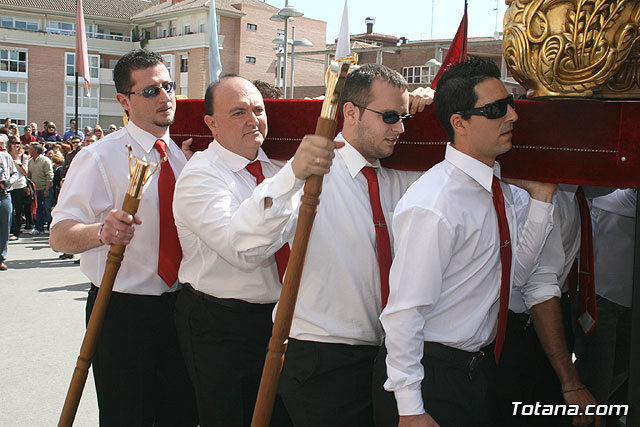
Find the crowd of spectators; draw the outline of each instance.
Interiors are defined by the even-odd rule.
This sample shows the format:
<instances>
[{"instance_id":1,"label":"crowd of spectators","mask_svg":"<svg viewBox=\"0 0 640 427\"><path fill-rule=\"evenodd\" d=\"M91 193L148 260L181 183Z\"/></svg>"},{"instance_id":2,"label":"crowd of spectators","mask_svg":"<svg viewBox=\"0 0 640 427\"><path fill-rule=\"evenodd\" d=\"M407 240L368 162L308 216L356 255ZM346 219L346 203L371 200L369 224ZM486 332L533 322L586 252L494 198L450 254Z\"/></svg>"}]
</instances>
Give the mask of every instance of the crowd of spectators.
<instances>
[{"instance_id":1,"label":"crowd of spectators","mask_svg":"<svg viewBox=\"0 0 640 427\"><path fill-rule=\"evenodd\" d=\"M42 130L38 131L38 124L34 121L25 127L21 136L18 127L10 118L6 118L0 130L0 137L5 143L6 149L0 151L5 151L12 159L17 171L17 177L8 191L12 205L9 217L10 233L8 240L18 240L22 232L29 232L34 235L45 233L51 221L51 211L55 205L67 171L76 154L85 146L92 144L103 137L105 133L100 125L85 126L84 131L76 129L76 119L71 119L66 130L59 130L54 121L44 121ZM114 124L110 124L106 134L117 131L118 127ZM60 259L73 258L73 255L61 254ZM6 264L2 263L2 270L6 269Z\"/></svg>"}]
</instances>

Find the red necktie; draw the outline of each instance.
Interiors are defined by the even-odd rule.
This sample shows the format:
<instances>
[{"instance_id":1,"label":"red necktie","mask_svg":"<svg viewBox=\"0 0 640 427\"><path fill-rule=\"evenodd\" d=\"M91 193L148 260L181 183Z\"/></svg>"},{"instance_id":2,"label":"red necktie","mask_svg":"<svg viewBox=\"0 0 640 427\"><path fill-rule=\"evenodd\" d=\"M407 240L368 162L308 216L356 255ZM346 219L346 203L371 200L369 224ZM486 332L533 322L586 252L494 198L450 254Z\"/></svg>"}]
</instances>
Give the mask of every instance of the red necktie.
<instances>
[{"instance_id":1,"label":"red necktie","mask_svg":"<svg viewBox=\"0 0 640 427\"><path fill-rule=\"evenodd\" d=\"M575 194L578 204L580 214L581 226L581 237L579 263L577 258L573 265L569 278L569 291L572 298L577 294L579 299L578 302L578 315L577 322L582 328L585 334L589 334L597 322L597 309L594 274L594 263L593 242L592 225L589 207L585 196L582 187L579 186Z\"/></svg>"},{"instance_id":2,"label":"red necktie","mask_svg":"<svg viewBox=\"0 0 640 427\"><path fill-rule=\"evenodd\" d=\"M493 203L497 214L500 239L500 253L502 272L501 277L500 300L500 305L498 317L498 325L494 351L496 363L498 364L505 339L508 314L510 291L510 277L512 257L512 248L510 238L509 226L507 220L503 193L498 179L493 175L492 189Z\"/></svg>"},{"instance_id":3,"label":"red necktie","mask_svg":"<svg viewBox=\"0 0 640 427\"><path fill-rule=\"evenodd\" d=\"M290 248L288 243L285 243L275 254L277 268L280 281L283 282L283 278L286 270L290 254ZM246 165L246 169L256 178L256 184L259 185L265 178L263 174L261 165L260 161L255 161Z\"/></svg>"},{"instance_id":4,"label":"red necktie","mask_svg":"<svg viewBox=\"0 0 640 427\"><path fill-rule=\"evenodd\" d=\"M362 172L366 178L368 183L368 188L373 217L373 221L376 234L378 256L380 276L382 310L386 306L389 294L389 273L392 261L390 239L380 200L380 196L379 185L376 172L373 167L367 166L362 169Z\"/></svg>"},{"instance_id":5,"label":"red necktie","mask_svg":"<svg viewBox=\"0 0 640 427\"><path fill-rule=\"evenodd\" d=\"M175 283L178 277L178 271L182 257L182 251L178 236L173 214L172 206L175 184L175 175L167 158L166 145L162 139L158 139L154 144L154 148L160 152L161 159L167 159L161 163L161 169L158 181L159 213L159 220L160 224L159 237L158 274L166 283L170 288Z\"/></svg>"}]
</instances>

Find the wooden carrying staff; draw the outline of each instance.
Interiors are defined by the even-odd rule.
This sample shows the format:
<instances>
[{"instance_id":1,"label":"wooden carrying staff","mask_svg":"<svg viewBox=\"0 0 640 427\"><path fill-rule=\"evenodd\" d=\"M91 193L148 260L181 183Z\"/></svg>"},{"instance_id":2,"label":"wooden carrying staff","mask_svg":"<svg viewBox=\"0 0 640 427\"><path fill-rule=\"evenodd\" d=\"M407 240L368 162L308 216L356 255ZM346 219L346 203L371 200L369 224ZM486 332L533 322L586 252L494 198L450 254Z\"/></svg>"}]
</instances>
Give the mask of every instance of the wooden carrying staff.
<instances>
[{"instance_id":1,"label":"wooden carrying staff","mask_svg":"<svg viewBox=\"0 0 640 427\"><path fill-rule=\"evenodd\" d=\"M122 245L112 244L109 251L102 281L90 317L77 361L59 421L58 427L71 427L75 417L94 354L105 316L115 279L122 262L126 246ZM158 164L154 164L135 157L136 163L134 170L131 163L134 158L131 153L131 147L127 146L129 150L130 171L131 175L130 185L122 205L122 210L134 216L137 212L142 194L142 190L149 177L158 169ZM150 166L154 167L149 173Z\"/></svg>"},{"instance_id":2,"label":"wooden carrying staff","mask_svg":"<svg viewBox=\"0 0 640 427\"><path fill-rule=\"evenodd\" d=\"M313 175L307 178L304 188L295 235L282 289L263 371L252 421L252 427L260 427L269 425L283 363L297 298L303 268L310 234L322 188L323 176ZM334 139L337 123L337 115L349 65L345 63L332 62L324 101L320 117L318 119L315 134L330 139Z\"/></svg>"}]
</instances>

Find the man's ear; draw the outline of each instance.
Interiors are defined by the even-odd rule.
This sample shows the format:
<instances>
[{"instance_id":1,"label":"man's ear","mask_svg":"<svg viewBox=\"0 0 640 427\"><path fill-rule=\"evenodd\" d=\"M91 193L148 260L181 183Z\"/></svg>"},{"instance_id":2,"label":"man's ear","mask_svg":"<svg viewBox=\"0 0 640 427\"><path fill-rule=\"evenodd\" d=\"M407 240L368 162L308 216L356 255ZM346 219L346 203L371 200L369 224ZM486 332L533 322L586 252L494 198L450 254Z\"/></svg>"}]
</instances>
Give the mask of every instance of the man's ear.
<instances>
[{"instance_id":1,"label":"man's ear","mask_svg":"<svg viewBox=\"0 0 640 427\"><path fill-rule=\"evenodd\" d=\"M343 106L344 123L349 125L353 125L359 120L360 116L360 111L359 107L357 107L351 102L345 102Z\"/></svg>"},{"instance_id":2,"label":"man's ear","mask_svg":"<svg viewBox=\"0 0 640 427\"><path fill-rule=\"evenodd\" d=\"M215 139L217 132L217 123L213 115L205 115L203 119L208 128L210 129L211 133L214 137Z\"/></svg>"},{"instance_id":3,"label":"man's ear","mask_svg":"<svg viewBox=\"0 0 640 427\"><path fill-rule=\"evenodd\" d=\"M468 129L468 122L462 118L463 117L459 114L453 114L450 118L450 123L453 129L455 134L465 135Z\"/></svg>"},{"instance_id":4,"label":"man's ear","mask_svg":"<svg viewBox=\"0 0 640 427\"><path fill-rule=\"evenodd\" d=\"M129 98L128 96L121 93L117 93L116 96L117 101L118 101L125 111L129 111L130 109L129 102Z\"/></svg>"}]
</instances>

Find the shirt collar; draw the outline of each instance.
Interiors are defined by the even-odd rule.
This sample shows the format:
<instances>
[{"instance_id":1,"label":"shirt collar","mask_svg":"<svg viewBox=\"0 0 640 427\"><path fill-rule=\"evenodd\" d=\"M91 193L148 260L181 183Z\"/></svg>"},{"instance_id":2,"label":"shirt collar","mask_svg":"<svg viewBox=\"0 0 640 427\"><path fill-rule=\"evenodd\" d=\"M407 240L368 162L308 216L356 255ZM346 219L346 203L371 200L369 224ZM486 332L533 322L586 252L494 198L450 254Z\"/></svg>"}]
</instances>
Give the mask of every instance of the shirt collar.
<instances>
[{"instance_id":1,"label":"shirt collar","mask_svg":"<svg viewBox=\"0 0 640 427\"><path fill-rule=\"evenodd\" d=\"M245 168L252 161L229 150L222 146L215 138L211 143L210 146L222 160L233 172L237 172ZM253 161L258 160L262 162L271 163L266 154L261 148L259 148L257 158Z\"/></svg>"},{"instance_id":2,"label":"shirt collar","mask_svg":"<svg viewBox=\"0 0 640 427\"><path fill-rule=\"evenodd\" d=\"M366 166L371 166L377 169L380 167L380 162L377 158L372 164L368 162L357 149L352 146L344 137L342 133L339 133L334 139L335 141L344 142L345 146L337 150L341 156L352 178L353 178Z\"/></svg>"},{"instance_id":3,"label":"shirt collar","mask_svg":"<svg viewBox=\"0 0 640 427\"><path fill-rule=\"evenodd\" d=\"M490 193L494 174L499 179L501 178L500 165L495 161L493 168L490 167L476 159L456 149L454 145L450 143L446 146L445 159L477 182Z\"/></svg>"},{"instance_id":4,"label":"shirt collar","mask_svg":"<svg viewBox=\"0 0 640 427\"><path fill-rule=\"evenodd\" d=\"M136 125L130 120L127 125L126 129L134 141L139 144L142 148L148 155L154 147L155 143L158 139L162 139L168 147L171 141L169 134L169 130L168 126L164 135L160 138L157 137L142 129Z\"/></svg>"}]
</instances>

